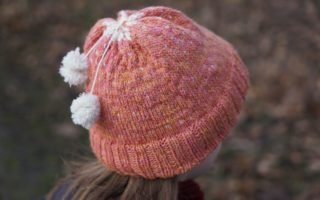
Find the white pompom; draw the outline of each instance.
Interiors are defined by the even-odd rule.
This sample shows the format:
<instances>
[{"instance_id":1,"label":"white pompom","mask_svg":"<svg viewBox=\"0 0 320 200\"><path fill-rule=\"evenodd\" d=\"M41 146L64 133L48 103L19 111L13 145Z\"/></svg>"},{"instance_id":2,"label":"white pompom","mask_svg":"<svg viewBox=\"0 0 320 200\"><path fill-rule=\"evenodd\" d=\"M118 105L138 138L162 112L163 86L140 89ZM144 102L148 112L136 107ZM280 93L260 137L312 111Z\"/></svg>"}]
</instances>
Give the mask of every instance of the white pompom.
<instances>
[{"instance_id":1,"label":"white pompom","mask_svg":"<svg viewBox=\"0 0 320 200\"><path fill-rule=\"evenodd\" d=\"M87 60L85 54L81 53L80 52L80 48L78 47L74 50L69 51L63 59L62 62L63 67L65 67L76 70L86 70L87 68Z\"/></svg>"},{"instance_id":2,"label":"white pompom","mask_svg":"<svg viewBox=\"0 0 320 200\"><path fill-rule=\"evenodd\" d=\"M62 61L62 65L60 68L59 72L62 77L64 77L64 81L68 83L69 83L70 87L72 85L79 85L84 83L87 79L87 69L88 67L87 60L86 56L82 53L80 53L80 50L78 46L76 49L69 52L64 57Z\"/></svg>"},{"instance_id":3,"label":"white pompom","mask_svg":"<svg viewBox=\"0 0 320 200\"><path fill-rule=\"evenodd\" d=\"M82 93L77 99L73 100L73 101L70 108L72 115L72 119L75 124L80 125L87 129L91 127L93 123L95 123L98 118L100 114L100 105L98 97L90 93Z\"/></svg>"},{"instance_id":4,"label":"white pompom","mask_svg":"<svg viewBox=\"0 0 320 200\"><path fill-rule=\"evenodd\" d=\"M70 87L72 85L79 85L85 83L85 82L87 79L87 73L83 71L72 70L72 69L65 67L61 67L59 70L60 75L63 77L65 82L69 83Z\"/></svg>"}]
</instances>

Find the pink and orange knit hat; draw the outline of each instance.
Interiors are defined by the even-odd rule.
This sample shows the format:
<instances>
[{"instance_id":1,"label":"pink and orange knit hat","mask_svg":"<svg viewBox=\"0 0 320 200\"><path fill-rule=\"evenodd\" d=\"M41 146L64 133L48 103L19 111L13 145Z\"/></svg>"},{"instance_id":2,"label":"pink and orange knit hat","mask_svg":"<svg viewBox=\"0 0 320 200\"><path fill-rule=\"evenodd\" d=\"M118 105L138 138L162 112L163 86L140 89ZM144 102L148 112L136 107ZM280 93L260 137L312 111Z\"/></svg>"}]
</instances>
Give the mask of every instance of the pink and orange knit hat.
<instances>
[{"instance_id":1,"label":"pink and orange knit hat","mask_svg":"<svg viewBox=\"0 0 320 200\"><path fill-rule=\"evenodd\" d=\"M70 52L62 59L62 65L59 72L70 85L85 84L86 91L73 101L71 106L72 118L75 124L81 125L89 130L91 147L97 158L109 169L123 175L141 176L147 179L166 178L181 174L189 170L206 158L218 145L234 125L247 91L249 84L248 71L235 49L229 43L174 8L160 7L149 7L139 10L125 10L119 12L117 20L110 18L100 19L91 29L85 41L83 54L78 48Z\"/></svg>"}]
</instances>

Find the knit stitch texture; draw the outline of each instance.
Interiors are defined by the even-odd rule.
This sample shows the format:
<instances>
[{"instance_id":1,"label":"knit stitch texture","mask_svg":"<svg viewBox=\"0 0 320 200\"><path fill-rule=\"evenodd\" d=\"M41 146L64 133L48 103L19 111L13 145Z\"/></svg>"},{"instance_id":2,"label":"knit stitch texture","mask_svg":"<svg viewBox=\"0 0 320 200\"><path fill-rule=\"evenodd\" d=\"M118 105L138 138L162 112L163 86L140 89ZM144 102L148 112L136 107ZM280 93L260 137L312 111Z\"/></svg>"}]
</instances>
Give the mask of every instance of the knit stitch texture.
<instances>
[{"instance_id":1,"label":"knit stitch texture","mask_svg":"<svg viewBox=\"0 0 320 200\"><path fill-rule=\"evenodd\" d=\"M150 179L171 177L186 172L206 158L208 154L214 150L235 124L249 85L248 71L238 54L231 44L186 16L180 11L170 8L157 6L149 7L139 10L126 10L118 13L118 21L123 20L123 15L139 14L127 24L123 23L120 37L112 43L107 54L103 59L101 68L97 77L94 94L98 96L101 106L101 112L98 120L90 129L90 141L92 149L97 158L109 169L124 175L141 176ZM88 78L86 84L86 91L90 90L98 63L110 38L105 36L89 56ZM97 21L88 34L84 46L84 53L89 50L115 20L110 18L105 18Z\"/></svg>"}]
</instances>

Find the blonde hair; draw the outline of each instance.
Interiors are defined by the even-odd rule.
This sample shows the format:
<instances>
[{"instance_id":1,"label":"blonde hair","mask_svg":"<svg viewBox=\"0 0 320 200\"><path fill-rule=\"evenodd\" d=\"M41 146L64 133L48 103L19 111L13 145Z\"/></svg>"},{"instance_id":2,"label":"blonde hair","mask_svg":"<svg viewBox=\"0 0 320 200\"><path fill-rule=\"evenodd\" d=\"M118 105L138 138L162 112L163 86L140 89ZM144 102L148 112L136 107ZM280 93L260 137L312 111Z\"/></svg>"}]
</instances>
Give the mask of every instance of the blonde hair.
<instances>
[{"instance_id":1,"label":"blonde hair","mask_svg":"<svg viewBox=\"0 0 320 200\"><path fill-rule=\"evenodd\" d=\"M142 177L138 177L124 176L106 169L101 163L96 160L92 161L72 162L68 165L71 170L67 176L59 181L53 189L49 193L46 198L46 200L53 200L55 194L64 186L68 187L60 199L65 200L75 199L78 200L96 200L100 199L111 200L139 200L143 199L154 200L176 200L178 195L178 180L177 176L167 179L157 178L159 179L149 180Z\"/></svg>"}]
</instances>

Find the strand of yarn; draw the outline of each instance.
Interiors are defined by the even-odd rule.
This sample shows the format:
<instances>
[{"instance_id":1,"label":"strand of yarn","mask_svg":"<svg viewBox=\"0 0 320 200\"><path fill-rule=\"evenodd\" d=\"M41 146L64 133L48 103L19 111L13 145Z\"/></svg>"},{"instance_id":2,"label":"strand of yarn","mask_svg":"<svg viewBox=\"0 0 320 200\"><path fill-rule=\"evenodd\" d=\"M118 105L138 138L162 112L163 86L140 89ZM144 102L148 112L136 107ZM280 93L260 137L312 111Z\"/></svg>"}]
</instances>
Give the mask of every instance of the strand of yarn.
<instances>
[{"instance_id":1,"label":"strand of yarn","mask_svg":"<svg viewBox=\"0 0 320 200\"><path fill-rule=\"evenodd\" d=\"M120 23L119 23L118 27L115 29L107 45L99 62L96 70L95 73L92 85L90 91L91 94L93 94L94 87L96 83L97 76L100 69L100 67L107 52L111 44L114 39L114 37L118 34L116 34L118 30L121 26L123 23L124 22Z\"/></svg>"},{"instance_id":2,"label":"strand of yarn","mask_svg":"<svg viewBox=\"0 0 320 200\"><path fill-rule=\"evenodd\" d=\"M82 53L80 53L80 48L78 47L74 50L69 51L63 58L62 63L62 65L59 70L60 75L63 77L65 82L69 83L70 86L84 84L86 81L88 76L87 74L88 62L88 58L87 58L100 42L105 34L99 38L86 54Z\"/></svg>"},{"instance_id":3,"label":"strand of yarn","mask_svg":"<svg viewBox=\"0 0 320 200\"><path fill-rule=\"evenodd\" d=\"M100 112L100 105L99 98L95 95L93 93L97 78L99 72L103 61L107 53L110 46L113 41L115 36L118 35L117 32L123 22L121 22L116 28L112 34L108 43L100 59L97 67L95 73L92 85L89 93L84 93L80 94L80 96L74 100L73 101L70 108L72 115L72 119L74 123L82 126L87 129L89 129L95 121L99 118ZM90 51L98 44L98 40L92 48L91 48L87 54L87 55L92 52ZM104 35L100 37L102 38Z\"/></svg>"},{"instance_id":4,"label":"strand of yarn","mask_svg":"<svg viewBox=\"0 0 320 200\"><path fill-rule=\"evenodd\" d=\"M95 43L85 55L86 59L90 54L92 52L102 39L103 38L103 34Z\"/></svg>"}]
</instances>

